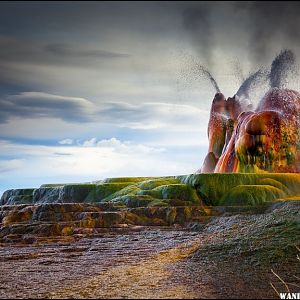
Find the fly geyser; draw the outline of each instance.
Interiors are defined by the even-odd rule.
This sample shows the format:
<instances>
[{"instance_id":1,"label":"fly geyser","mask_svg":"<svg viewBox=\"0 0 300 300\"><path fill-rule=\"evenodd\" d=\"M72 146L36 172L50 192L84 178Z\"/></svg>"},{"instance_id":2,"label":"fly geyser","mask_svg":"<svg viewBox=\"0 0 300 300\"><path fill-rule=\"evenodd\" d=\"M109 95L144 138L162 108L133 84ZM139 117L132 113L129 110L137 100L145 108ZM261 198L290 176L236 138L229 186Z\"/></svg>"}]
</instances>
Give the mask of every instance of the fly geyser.
<instances>
[{"instance_id":1,"label":"fly geyser","mask_svg":"<svg viewBox=\"0 0 300 300\"><path fill-rule=\"evenodd\" d=\"M231 98L226 99L221 92L216 93L212 103L208 128L209 150L202 167L198 172L202 173L218 173L235 172L257 173L261 172L284 173L300 173L300 93L287 88L286 77L288 72L292 71L295 60L293 53L288 50L284 50L273 60L270 73L258 71L247 78L241 86L238 92ZM256 108L242 99L242 94L248 95L251 87L256 85L264 78L270 82L270 89L259 102Z\"/></svg>"},{"instance_id":2,"label":"fly geyser","mask_svg":"<svg viewBox=\"0 0 300 300\"><path fill-rule=\"evenodd\" d=\"M249 76L242 84L234 96L228 99L222 94L216 81L210 72L200 65L197 70L209 79L217 92L213 100L208 125L209 151L199 174L180 175L161 177L129 177L109 178L83 183L61 184L44 184L40 187L12 189L4 192L0 200L0 242L27 241L27 235L40 236L69 236L80 234L98 233L104 230L137 226L181 226L185 228L191 224L201 225L208 224L212 218L224 215L263 213L280 202L297 202L300 206L300 183L299 128L300 94L286 87L286 77L294 63L294 54L290 51L283 51L273 62L270 72L259 70ZM255 108L251 102L252 90L269 81L270 87Z\"/></svg>"}]
</instances>

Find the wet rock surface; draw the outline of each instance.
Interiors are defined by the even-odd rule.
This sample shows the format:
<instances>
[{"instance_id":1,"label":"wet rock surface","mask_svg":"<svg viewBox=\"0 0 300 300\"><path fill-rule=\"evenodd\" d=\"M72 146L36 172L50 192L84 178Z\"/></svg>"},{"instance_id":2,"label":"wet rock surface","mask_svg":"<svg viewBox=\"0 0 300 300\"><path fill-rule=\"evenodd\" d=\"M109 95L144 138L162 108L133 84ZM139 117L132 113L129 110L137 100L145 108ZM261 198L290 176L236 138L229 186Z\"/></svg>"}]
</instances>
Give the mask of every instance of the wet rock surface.
<instances>
[{"instance_id":1,"label":"wet rock surface","mask_svg":"<svg viewBox=\"0 0 300 300\"><path fill-rule=\"evenodd\" d=\"M166 226L189 227L192 223L196 228L206 224L216 217L224 215L263 213L272 204L258 206L254 208L251 206L234 206L230 207L218 206L195 206L157 207L144 207L128 208L98 204L77 204L72 203L66 204L53 203L51 204L0 206L0 242L22 242L25 235L50 236L71 236L77 233L89 231L94 233L106 231L112 228L129 228L133 226Z\"/></svg>"},{"instance_id":2,"label":"wet rock surface","mask_svg":"<svg viewBox=\"0 0 300 300\"><path fill-rule=\"evenodd\" d=\"M97 228L83 228L69 236L50 237L33 235L23 236L24 242L0 243L1 286L0 298L186 298L273 298L277 297L270 285L270 281L283 290L271 271L273 269L289 282L294 275L299 277L299 263L296 258L297 252L296 246L300 244L300 204L297 200L292 202L275 204L264 214L242 214L218 217L201 226L190 225L188 229L177 226L159 227L129 226L119 226L119 228Z\"/></svg>"},{"instance_id":3,"label":"wet rock surface","mask_svg":"<svg viewBox=\"0 0 300 300\"><path fill-rule=\"evenodd\" d=\"M157 257L165 257L170 250L180 248L179 252L183 252L188 249L195 238L195 233L178 230L172 230L161 228L142 228L136 227L128 231L110 232L88 236L51 239L37 239L32 246L21 245L7 246L7 244L0 247L2 276L0 294L1 298L10 298L17 297L52 298L112 297L129 296L138 297L143 295L145 286L149 287L148 297L159 288L158 281L163 286L163 281L167 276L167 271L160 270L162 262ZM140 272L144 267L147 272L151 262L154 273L144 274ZM177 295L172 291L165 291L167 295ZM167 257L165 262L172 261L171 257ZM157 273L159 277L151 279ZM145 284L144 288L138 284ZM174 259L178 255L174 253Z\"/></svg>"}]
</instances>

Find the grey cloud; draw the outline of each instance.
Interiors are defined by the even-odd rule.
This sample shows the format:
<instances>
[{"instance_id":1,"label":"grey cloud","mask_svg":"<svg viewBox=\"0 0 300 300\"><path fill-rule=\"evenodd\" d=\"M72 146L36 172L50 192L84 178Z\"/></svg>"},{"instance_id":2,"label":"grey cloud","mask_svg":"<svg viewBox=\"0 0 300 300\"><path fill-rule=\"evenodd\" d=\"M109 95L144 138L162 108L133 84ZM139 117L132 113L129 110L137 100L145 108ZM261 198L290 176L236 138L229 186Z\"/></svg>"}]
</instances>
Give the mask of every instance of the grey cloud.
<instances>
[{"instance_id":1,"label":"grey cloud","mask_svg":"<svg viewBox=\"0 0 300 300\"><path fill-rule=\"evenodd\" d=\"M4 173L16 170L17 169L23 164L23 160L21 159L13 159L11 160L0 160L0 173Z\"/></svg>"},{"instance_id":2,"label":"grey cloud","mask_svg":"<svg viewBox=\"0 0 300 300\"><path fill-rule=\"evenodd\" d=\"M128 103L110 102L112 103L106 103L102 109L97 112L103 122L110 123L122 127L126 127L136 129L150 129L168 126L171 131L173 127L184 129L193 127L196 123L200 125L201 122L207 122L209 112L190 105L185 105L166 103L145 103L138 105L132 105Z\"/></svg>"},{"instance_id":3,"label":"grey cloud","mask_svg":"<svg viewBox=\"0 0 300 300\"><path fill-rule=\"evenodd\" d=\"M10 95L1 100L0 101L1 112L0 113L0 122L5 122L14 117L25 118L57 118L68 121L75 122L87 122L93 120L94 105L89 101L83 98L67 97L37 92L24 92L17 95Z\"/></svg>"},{"instance_id":4,"label":"grey cloud","mask_svg":"<svg viewBox=\"0 0 300 300\"><path fill-rule=\"evenodd\" d=\"M83 45L74 45L71 43L57 43L45 44L36 40L4 35L0 35L0 64L28 63L33 64L68 66L91 68L99 67L99 65L107 63L115 59L125 59L131 56L126 53L121 53L95 48L87 44Z\"/></svg>"},{"instance_id":5,"label":"grey cloud","mask_svg":"<svg viewBox=\"0 0 300 300\"><path fill-rule=\"evenodd\" d=\"M206 113L193 106L187 105L177 105L169 103L145 103L138 105L134 105L123 102L104 102L100 106L96 106L88 100L83 98L67 97L38 92L25 92L17 95L9 95L0 101L1 110L0 115L0 122L3 123L15 117L22 118L56 118L71 122L83 123L86 122L96 122L99 124L112 124L121 127L125 127L137 129L148 129L177 124L183 127L190 123L197 122L201 119L200 114L206 115Z\"/></svg>"},{"instance_id":6,"label":"grey cloud","mask_svg":"<svg viewBox=\"0 0 300 300\"><path fill-rule=\"evenodd\" d=\"M68 153L58 152L54 152L54 155L61 156L72 156L72 153Z\"/></svg>"},{"instance_id":7,"label":"grey cloud","mask_svg":"<svg viewBox=\"0 0 300 300\"><path fill-rule=\"evenodd\" d=\"M78 49L74 46L59 43L57 44L50 44L44 47L45 51L48 52L52 53L52 54L65 57L65 56L69 56L77 58L94 58L92 59L99 58L122 58L131 56L128 54L119 53L102 50L86 49L88 50L82 49Z\"/></svg>"}]
</instances>

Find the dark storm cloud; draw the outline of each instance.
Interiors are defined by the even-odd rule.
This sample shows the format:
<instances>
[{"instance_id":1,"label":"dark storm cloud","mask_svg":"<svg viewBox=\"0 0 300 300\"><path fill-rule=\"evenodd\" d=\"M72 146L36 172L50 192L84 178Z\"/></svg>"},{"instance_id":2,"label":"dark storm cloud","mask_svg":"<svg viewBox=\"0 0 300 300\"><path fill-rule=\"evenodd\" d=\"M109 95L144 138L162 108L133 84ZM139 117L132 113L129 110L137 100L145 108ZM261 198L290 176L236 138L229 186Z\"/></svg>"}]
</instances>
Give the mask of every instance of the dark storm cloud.
<instances>
[{"instance_id":1,"label":"dark storm cloud","mask_svg":"<svg viewBox=\"0 0 300 300\"><path fill-rule=\"evenodd\" d=\"M209 68L217 63L214 60L213 52L217 48L224 51L226 45L229 45L228 49L234 52L239 49L243 49L249 60L250 58L253 65L259 64L263 64L270 59L269 54L274 55L273 50L280 51L281 49L295 47L299 50L300 26L300 3L289 1L264 1L226 2L222 1L214 2L204 2L194 3L178 3L177 6L181 14L183 26L199 54L203 58L202 62L206 64ZM248 42L245 44L244 39Z\"/></svg>"},{"instance_id":2,"label":"dark storm cloud","mask_svg":"<svg viewBox=\"0 0 300 300\"><path fill-rule=\"evenodd\" d=\"M60 96L37 92L25 92L17 95L13 95L7 96L0 100L0 123L6 122L10 119L15 117L24 118L58 118L66 121L75 122L87 122L93 120L93 111L94 107L92 103L85 99L81 98Z\"/></svg>"},{"instance_id":3,"label":"dark storm cloud","mask_svg":"<svg viewBox=\"0 0 300 300\"><path fill-rule=\"evenodd\" d=\"M283 40L287 43L297 41L300 37L299 17L300 13L300 3L284 1L263 2L259 1L237 2L211 2L207 1L195 2L116 2L77 2L71 3L63 2L53 3L28 2L24 4L20 2L7 2L1 3L0 18L0 34L20 38L24 36L44 42L45 60L49 53L60 55L65 57L106 58L104 59L125 57L129 55L118 49L93 49L86 47L84 42L93 40L106 44L108 37L112 37L116 39L124 34L130 35L138 32L141 44L151 37L166 38L177 33L187 35L198 52L202 60L208 66L215 63L213 57L213 50L217 47L222 50L224 44L231 45L233 52L237 48L249 50L252 60L262 62L268 57L269 49ZM239 36L248 37L248 45L242 45ZM240 30L240 36L232 33ZM13 44L6 51L13 50ZM4 50L0 47L0 56ZM23 44L25 51L28 44ZM280 48L291 48L287 45ZM26 57L26 53L18 55ZM45 43L50 38L52 42Z\"/></svg>"},{"instance_id":4,"label":"dark storm cloud","mask_svg":"<svg viewBox=\"0 0 300 300\"><path fill-rule=\"evenodd\" d=\"M300 36L300 2L284 1L256 1L252 2L248 2L243 2L235 3L234 10L242 12L247 16L247 22L248 26L245 29L245 34L249 34L249 46L250 53L253 59L262 63L268 58L271 49L279 45L283 46L280 48L289 48L290 46L298 43Z\"/></svg>"},{"instance_id":5,"label":"dark storm cloud","mask_svg":"<svg viewBox=\"0 0 300 300\"><path fill-rule=\"evenodd\" d=\"M75 39L79 38L83 41L92 38L98 38L102 41L110 33L128 29L147 33L147 38L152 34L159 36L164 30L164 28L170 29L174 24L174 18L175 6L172 2L140 1L106 1L100 2L92 1L78 1L74 2L66 1L54 2L50 1L46 2L39 1L33 2L12 2L1 2L0 21L0 33L22 36L24 35L42 39L52 36L54 32L56 37L65 37L71 39Z\"/></svg>"},{"instance_id":6,"label":"dark storm cloud","mask_svg":"<svg viewBox=\"0 0 300 300\"><path fill-rule=\"evenodd\" d=\"M199 52L199 54L203 56L209 66L212 61L212 52L211 50L214 44L213 39L212 13L213 7L210 3L201 3L196 6L182 6L182 17L183 25L186 30L190 36L194 45Z\"/></svg>"},{"instance_id":7,"label":"dark storm cloud","mask_svg":"<svg viewBox=\"0 0 300 300\"><path fill-rule=\"evenodd\" d=\"M126 58L131 56L127 54L93 48L89 45L81 46L64 43L53 43L44 45L43 43L30 39L11 36L0 35L0 63L8 63L21 62L30 63L56 65L54 64L65 65L84 66L91 67L95 66L95 59L98 64L110 60Z\"/></svg>"}]
</instances>

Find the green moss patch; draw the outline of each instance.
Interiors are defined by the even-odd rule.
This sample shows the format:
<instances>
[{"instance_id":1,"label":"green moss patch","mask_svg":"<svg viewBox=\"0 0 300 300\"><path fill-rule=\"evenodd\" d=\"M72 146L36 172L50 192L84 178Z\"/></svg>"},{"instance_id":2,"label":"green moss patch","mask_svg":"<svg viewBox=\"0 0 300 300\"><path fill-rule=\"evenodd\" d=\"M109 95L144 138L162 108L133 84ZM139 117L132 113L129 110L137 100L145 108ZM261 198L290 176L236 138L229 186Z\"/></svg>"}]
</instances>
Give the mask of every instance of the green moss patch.
<instances>
[{"instance_id":1,"label":"green moss patch","mask_svg":"<svg viewBox=\"0 0 300 300\"><path fill-rule=\"evenodd\" d=\"M177 177L182 183L190 185L195 188L202 199L209 205L220 205L220 201L224 195L225 195L232 189L240 185L265 185L269 181L269 185L277 187L281 184L286 187L282 190L290 196L300 193L300 174L290 173L247 173L249 174L241 173L213 173L209 174L193 174L185 176L179 176ZM279 184L274 182L274 180L280 183ZM261 182L265 179L267 182Z\"/></svg>"},{"instance_id":2,"label":"green moss patch","mask_svg":"<svg viewBox=\"0 0 300 300\"><path fill-rule=\"evenodd\" d=\"M102 200L106 202L108 201L111 201L122 196L131 196L138 195L138 192L142 191L136 186L137 185L132 184L112 194L104 199Z\"/></svg>"},{"instance_id":3,"label":"green moss patch","mask_svg":"<svg viewBox=\"0 0 300 300\"><path fill-rule=\"evenodd\" d=\"M132 184L128 182L126 183L104 183L96 185L95 187L89 194L85 200L85 202L89 202L87 203L94 202L100 202L104 199L117 192L123 189L129 185Z\"/></svg>"},{"instance_id":4,"label":"green moss patch","mask_svg":"<svg viewBox=\"0 0 300 300\"><path fill-rule=\"evenodd\" d=\"M84 202L90 193L95 191L96 184L78 184L72 185L74 184L70 185L65 185L60 192L61 200L64 203L79 203Z\"/></svg>"},{"instance_id":5,"label":"green moss patch","mask_svg":"<svg viewBox=\"0 0 300 300\"><path fill-rule=\"evenodd\" d=\"M288 190L287 186L280 182L274 179L270 178L264 178L259 181L259 184L265 185L269 185L277 188L283 191L287 194L289 194L289 190Z\"/></svg>"},{"instance_id":6,"label":"green moss patch","mask_svg":"<svg viewBox=\"0 0 300 300\"><path fill-rule=\"evenodd\" d=\"M27 204L31 204L33 201L33 195L34 189L28 188L30 189L13 189L5 191L2 196L0 200L0 205L8 205Z\"/></svg>"},{"instance_id":7,"label":"green moss patch","mask_svg":"<svg viewBox=\"0 0 300 300\"><path fill-rule=\"evenodd\" d=\"M66 184L57 184L53 183L55 184L43 184L39 187L42 188L50 188L63 187L64 185L68 185ZM70 184L72 183L67 183Z\"/></svg>"},{"instance_id":8,"label":"green moss patch","mask_svg":"<svg viewBox=\"0 0 300 300\"><path fill-rule=\"evenodd\" d=\"M138 185L138 187L144 190L151 190L159 186L171 184L177 184L181 182L177 179L173 177L164 177L162 178L156 179L152 179L141 182Z\"/></svg>"},{"instance_id":9,"label":"green moss patch","mask_svg":"<svg viewBox=\"0 0 300 300\"><path fill-rule=\"evenodd\" d=\"M150 202L148 206L151 207L166 207L170 206L168 203L168 202L161 200L155 200L151 202Z\"/></svg>"},{"instance_id":10,"label":"green moss patch","mask_svg":"<svg viewBox=\"0 0 300 300\"><path fill-rule=\"evenodd\" d=\"M260 205L266 202L270 202L275 201L285 196L285 193L281 190L273 186L267 185L240 185L235 187L228 192L222 197L221 202L222 205Z\"/></svg>"},{"instance_id":11,"label":"green moss patch","mask_svg":"<svg viewBox=\"0 0 300 300\"><path fill-rule=\"evenodd\" d=\"M102 200L106 202L113 201L120 201L124 203L130 207L153 206L169 206L172 200L176 202L180 202L183 206L185 202L189 203L198 203L200 201L194 188L188 185L178 183L178 179L168 177L166 178L154 179L143 181L142 183L132 184L110 195Z\"/></svg>"},{"instance_id":12,"label":"green moss patch","mask_svg":"<svg viewBox=\"0 0 300 300\"><path fill-rule=\"evenodd\" d=\"M154 191L160 192L162 200L163 199L176 199L185 201L198 202L199 202L199 199L195 190L195 189L188 185L182 184L171 184L167 185L163 185L155 188Z\"/></svg>"},{"instance_id":13,"label":"green moss patch","mask_svg":"<svg viewBox=\"0 0 300 300\"><path fill-rule=\"evenodd\" d=\"M123 183L125 182L136 183L144 181L153 179L157 179L157 177L119 177L117 178L107 178L103 180L103 183Z\"/></svg>"},{"instance_id":14,"label":"green moss patch","mask_svg":"<svg viewBox=\"0 0 300 300\"><path fill-rule=\"evenodd\" d=\"M120 204L121 203L127 207L132 208L143 207L147 207L150 203L154 201L155 199L149 196L145 196L129 195L123 195L125 196L120 196L113 199L112 201Z\"/></svg>"}]
</instances>

